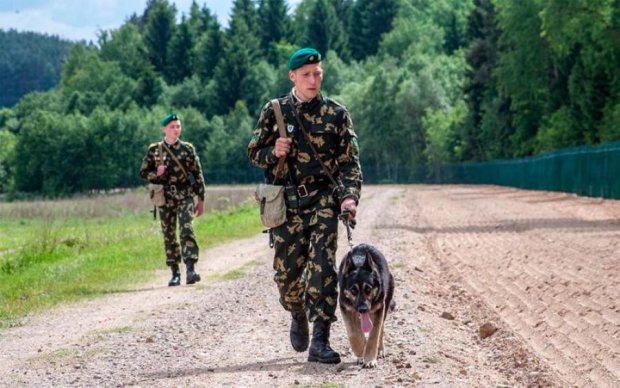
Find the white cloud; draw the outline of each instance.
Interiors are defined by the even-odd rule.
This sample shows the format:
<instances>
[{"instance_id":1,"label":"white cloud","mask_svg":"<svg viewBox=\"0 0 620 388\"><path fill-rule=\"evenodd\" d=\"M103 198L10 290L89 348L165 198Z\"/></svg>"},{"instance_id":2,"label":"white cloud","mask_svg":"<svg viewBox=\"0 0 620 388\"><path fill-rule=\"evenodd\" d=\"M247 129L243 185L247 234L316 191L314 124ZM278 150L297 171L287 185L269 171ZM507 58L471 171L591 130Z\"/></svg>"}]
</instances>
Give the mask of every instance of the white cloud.
<instances>
[{"instance_id":1,"label":"white cloud","mask_svg":"<svg viewBox=\"0 0 620 388\"><path fill-rule=\"evenodd\" d=\"M96 41L96 32L101 28L109 28L106 26L83 26L81 27L73 26L63 22L54 20L50 14L40 9L31 9L14 13L8 12L0 13L0 28L5 29L14 29L20 31L32 31L52 35L56 35L64 39L79 40L83 39Z\"/></svg>"},{"instance_id":2,"label":"white cloud","mask_svg":"<svg viewBox=\"0 0 620 388\"><path fill-rule=\"evenodd\" d=\"M64 39L75 40L83 40L97 42L98 31L119 28L133 12L141 16L145 8L147 0L41 0L37 1L22 1L9 8L5 7L0 8L7 11L0 12L0 29L15 29L19 31L31 31L59 36ZM200 7L204 4L216 14L221 24L226 27L231 10L233 0L196 0ZM192 0L172 0L176 5L179 17L183 14L188 15ZM288 0L289 9L293 10L301 0Z\"/></svg>"}]
</instances>

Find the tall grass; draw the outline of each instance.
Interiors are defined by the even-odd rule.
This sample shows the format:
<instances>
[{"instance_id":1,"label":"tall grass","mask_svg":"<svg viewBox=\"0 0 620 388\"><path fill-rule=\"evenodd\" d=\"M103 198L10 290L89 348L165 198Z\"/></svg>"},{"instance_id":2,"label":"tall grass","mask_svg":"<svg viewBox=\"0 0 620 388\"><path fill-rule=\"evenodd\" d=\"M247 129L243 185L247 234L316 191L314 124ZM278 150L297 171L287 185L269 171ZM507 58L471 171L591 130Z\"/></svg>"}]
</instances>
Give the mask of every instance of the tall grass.
<instances>
[{"instance_id":1,"label":"tall grass","mask_svg":"<svg viewBox=\"0 0 620 388\"><path fill-rule=\"evenodd\" d=\"M129 192L123 194L93 198L79 198L71 200L0 204L0 328L17 324L20 318L31 311L49 307L61 302L128 290L152 278L154 271L165 267L163 244L159 222L153 220L145 192ZM194 226L201 248L254 234L261 230L256 207L248 199L251 189L246 187L236 188L212 188L208 190L207 213L202 217L196 218Z\"/></svg>"}]
</instances>

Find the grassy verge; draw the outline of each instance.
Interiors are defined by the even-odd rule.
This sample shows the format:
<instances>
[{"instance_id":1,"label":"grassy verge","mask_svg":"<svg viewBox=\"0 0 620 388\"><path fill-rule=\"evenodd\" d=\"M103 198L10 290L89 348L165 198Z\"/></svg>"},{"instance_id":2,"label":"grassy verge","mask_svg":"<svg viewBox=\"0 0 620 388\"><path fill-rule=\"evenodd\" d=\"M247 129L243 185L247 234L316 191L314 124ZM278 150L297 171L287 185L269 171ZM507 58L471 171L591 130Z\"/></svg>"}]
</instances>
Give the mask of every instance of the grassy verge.
<instances>
[{"instance_id":1,"label":"grassy verge","mask_svg":"<svg viewBox=\"0 0 620 388\"><path fill-rule=\"evenodd\" d=\"M147 281L153 276L153 271L164 267L163 243L159 223L147 214L130 213L123 215L102 218L54 217L12 219L9 226L5 221L0 222L0 227L7 231L0 238L0 328L17 324L19 319L29 312L50 307L62 302L127 290ZM261 230L256 207L250 204L238 207L233 210L214 211L196 219L194 226L201 249L227 241L253 235Z\"/></svg>"}]
</instances>

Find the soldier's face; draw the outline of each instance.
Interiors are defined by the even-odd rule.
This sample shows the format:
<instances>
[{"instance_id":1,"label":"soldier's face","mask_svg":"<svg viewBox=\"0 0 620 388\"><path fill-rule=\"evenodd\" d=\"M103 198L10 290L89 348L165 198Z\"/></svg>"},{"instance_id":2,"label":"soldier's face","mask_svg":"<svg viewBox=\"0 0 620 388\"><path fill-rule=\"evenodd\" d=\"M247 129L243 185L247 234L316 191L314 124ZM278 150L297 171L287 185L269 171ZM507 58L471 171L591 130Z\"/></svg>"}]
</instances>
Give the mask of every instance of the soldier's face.
<instances>
[{"instance_id":1,"label":"soldier's face","mask_svg":"<svg viewBox=\"0 0 620 388\"><path fill-rule=\"evenodd\" d=\"M289 79L293 82L298 96L305 101L311 100L313 98L319 93L323 77L323 71L321 62L314 64L307 64L295 70L289 72Z\"/></svg>"},{"instance_id":2,"label":"soldier's face","mask_svg":"<svg viewBox=\"0 0 620 388\"><path fill-rule=\"evenodd\" d=\"M164 127L163 126L163 131L165 135L166 140L170 143L174 143L180 137L181 131L182 129L180 120L173 120Z\"/></svg>"}]
</instances>

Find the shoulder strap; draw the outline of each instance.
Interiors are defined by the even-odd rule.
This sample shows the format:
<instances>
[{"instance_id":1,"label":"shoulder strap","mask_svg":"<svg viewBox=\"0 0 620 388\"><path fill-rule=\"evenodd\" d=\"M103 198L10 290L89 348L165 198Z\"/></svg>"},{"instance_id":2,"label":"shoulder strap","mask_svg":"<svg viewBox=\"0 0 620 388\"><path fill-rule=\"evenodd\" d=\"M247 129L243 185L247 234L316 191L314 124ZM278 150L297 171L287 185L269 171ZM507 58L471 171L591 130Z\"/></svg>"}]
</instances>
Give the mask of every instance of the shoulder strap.
<instances>
[{"instance_id":1,"label":"shoulder strap","mask_svg":"<svg viewBox=\"0 0 620 388\"><path fill-rule=\"evenodd\" d=\"M284 125L284 121L280 105L278 98L271 100L272 106L273 107L276 120L280 137L287 137ZM284 156L279 158L274 174L276 180L281 179L284 171L283 167L286 160L286 156Z\"/></svg>"},{"instance_id":2,"label":"shoulder strap","mask_svg":"<svg viewBox=\"0 0 620 388\"><path fill-rule=\"evenodd\" d=\"M158 144L158 166L163 164L163 156L162 145L163 141Z\"/></svg>"},{"instance_id":3,"label":"shoulder strap","mask_svg":"<svg viewBox=\"0 0 620 388\"><path fill-rule=\"evenodd\" d=\"M297 112L295 107L293 105L292 110L293 116L295 117L298 124L303 134L306 141L310 147L315 156L318 160L323 170L334 185L335 188L339 188L342 184L336 181L333 175L326 166L324 162L320 157L309 136L304 124L300 118Z\"/></svg>"},{"instance_id":4,"label":"shoulder strap","mask_svg":"<svg viewBox=\"0 0 620 388\"><path fill-rule=\"evenodd\" d=\"M160 144L168 153L171 157L181 169L185 178L187 178L187 174L188 175L185 169L182 165L178 159L174 154L163 141Z\"/></svg>"}]
</instances>

